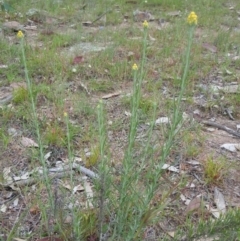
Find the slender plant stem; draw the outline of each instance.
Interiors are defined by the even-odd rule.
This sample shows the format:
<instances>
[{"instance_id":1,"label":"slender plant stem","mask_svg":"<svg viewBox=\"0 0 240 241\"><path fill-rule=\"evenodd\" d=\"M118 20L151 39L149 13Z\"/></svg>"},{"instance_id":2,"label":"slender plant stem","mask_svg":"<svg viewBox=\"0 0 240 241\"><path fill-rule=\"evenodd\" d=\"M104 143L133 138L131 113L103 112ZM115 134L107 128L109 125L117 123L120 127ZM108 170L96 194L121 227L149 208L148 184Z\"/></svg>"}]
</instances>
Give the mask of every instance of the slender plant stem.
<instances>
[{"instance_id":1,"label":"slender plant stem","mask_svg":"<svg viewBox=\"0 0 240 241\"><path fill-rule=\"evenodd\" d=\"M27 66L26 59L24 44L24 38L21 38L21 47L23 62L24 66L24 70L27 83L27 87L29 92L31 103L32 112L33 116L33 123L34 123L37 136L39 149L40 155L40 161L43 167L43 173L48 194L50 202L52 209L54 206L54 200L53 198L48 176L47 167L44 158L43 150L43 146L41 138L39 125L38 122L37 113L35 105L33 93L32 88L32 84L29 77L28 70Z\"/></svg>"}]
</instances>

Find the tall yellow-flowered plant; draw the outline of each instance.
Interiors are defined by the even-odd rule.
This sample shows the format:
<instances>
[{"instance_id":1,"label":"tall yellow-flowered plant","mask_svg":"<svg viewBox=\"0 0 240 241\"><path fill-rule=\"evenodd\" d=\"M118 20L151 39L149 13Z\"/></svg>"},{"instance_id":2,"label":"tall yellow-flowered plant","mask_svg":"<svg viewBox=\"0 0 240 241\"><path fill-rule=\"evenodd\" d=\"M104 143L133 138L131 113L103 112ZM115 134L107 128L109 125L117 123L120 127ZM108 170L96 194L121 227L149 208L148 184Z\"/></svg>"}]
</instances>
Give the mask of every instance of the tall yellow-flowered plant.
<instances>
[{"instance_id":1,"label":"tall yellow-flowered plant","mask_svg":"<svg viewBox=\"0 0 240 241\"><path fill-rule=\"evenodd\" d=\"M187 21L190 25L197 25L198 19L198 17L195 12L192 11L188 16Z\"/></svg>"}]
</instances>

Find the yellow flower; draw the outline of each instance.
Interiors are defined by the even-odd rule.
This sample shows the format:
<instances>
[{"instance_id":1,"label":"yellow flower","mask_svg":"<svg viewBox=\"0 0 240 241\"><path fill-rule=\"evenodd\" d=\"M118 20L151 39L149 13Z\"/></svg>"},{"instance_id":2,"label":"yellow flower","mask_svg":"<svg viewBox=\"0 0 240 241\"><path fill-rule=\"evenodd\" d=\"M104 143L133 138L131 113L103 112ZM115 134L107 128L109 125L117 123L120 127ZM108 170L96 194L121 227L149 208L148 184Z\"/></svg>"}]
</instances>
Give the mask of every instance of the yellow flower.
<instances>
[{"instance_id":1,"label":"yellow flower","mask_svg":"<svg viewBox=\"0 0 240 241\"><path fill-rule=\"evenodd\" d=\"M138 67L135 63L132 67L132 70L138 70Z\"/></svg>"},{"instance_id":2,"label":"yellow flower","mask_svg":"<svg viewBox=\"0 0 240 241\"><path fill-rule=\"evenodd\" d=\"M149 25L147 21L145 20L143 23L143 27L146 28L148 28Z\"/></svg>"},{"instance_id":3,"label":"yellow flower","mask_svg":"<svg viewBox=\"0 0 240 241\"><path fill-rule=\"evenodd\" d=\"M67 117L68 116L67 112L64 112L64 117Z\"/></svg>"},{"instance_id":4,"label":"yellow flower","mask_svg":"<svg viewBox=\"0 0 240 241\"><path fill-rule=\"evenodd\" d=\"M187 21L190 25L196 25L198 20L198 17L195 12L191 12L188 16Z\"/></svg>"},{"instance_id":5,"label":"yellow flower","mask_svg":"<svg viewBox=\"0 0 240 241\"><path fill-rule=\"evenodd\" d=\"M17 36L19 38L23 38L24 36L23 32L22 31L18 31Z\"/></svg>"}]
</instances>

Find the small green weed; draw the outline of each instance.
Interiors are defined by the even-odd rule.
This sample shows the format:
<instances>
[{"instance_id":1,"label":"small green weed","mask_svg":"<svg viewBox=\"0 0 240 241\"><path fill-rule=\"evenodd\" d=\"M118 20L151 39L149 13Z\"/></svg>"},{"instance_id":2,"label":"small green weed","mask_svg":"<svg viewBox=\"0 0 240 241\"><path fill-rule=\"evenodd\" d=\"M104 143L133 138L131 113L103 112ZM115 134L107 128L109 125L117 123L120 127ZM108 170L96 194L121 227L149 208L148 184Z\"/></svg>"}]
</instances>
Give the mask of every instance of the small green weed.
<instances>
[{"instance_id":1,"label":"small green weed","mask_svg":"<svg viewBox=\"0 0 240 241\"><path fill-rule=\"evenodd\" d=\"M99 146L96 146L91 149L91 153L89 157L87 157L86 163L86 167L92 167L96 165L99 159L100 155Z\"/></svg>"},{"instance_id":2,"label":"small green weed","mask_svg":"<svg viewBox=\"0 0 240 241\"><path fill-rule=\"evenodd\" d=\"M19 87L21 88L16 88L18 89L14 90L13 95L13 103L18 104L20 104L25 101L29 100L29 95L27 89L23 87Z\"/></svg>"},{"instance_id":3,"label":"small green weed","mask_svg":"<svg viewBox=\"0 0 240 241\"><path fill-rule=\"evenodd\" d=\"M61 125L58 124L60 123L54 122L49 124L48 124L44 135L44 139L47 145L48 144L56 145L60 146L64 145L65 133Z\"/></svg>"},{"instance_id":4,"label":"small green weed","mask_svg":"<svg viewBox=\"0 0 240 241\"><path fill-rule=\"evenodd\" d=\"M92 91L97 92L101 92L105 93L110 92L114 90L114 83L109 80L95 79L93 79L89 81L89 89Z\"/></svg>"},{"instance_id":5,"label":"small green weed","mask_svg":"<svg viewBox=\"0 0 240 241\"><path fill-rule=\"evenodd\" d=\"M6 134L4 129L0 128L0 141L1 139L0 143L2 143L5 149L6 147L7 149L7 147L9 143L11 138L10 139L9 135Z\"/></svg>"},{"instance_id":6,"label":"small green weed","mask_svg":"<svg viewBox=\"0 0 240 241\"><path fill-rule=\"evenodd\" d=\"M201 137L199 139L199 136L195 133L187 131L186 130L186 134L184 134L183 139L183 146L184 150L183 151L186 158L196 158L200 153L202 149L201 142L202 142Z\"/></svg>"},{"instance_id":7,"label":"small green weed","mask_svg":"<svg viewBox=\"0 0 240 241\"><path fill-rule=\"evenodd\" d=\"M210 185L216 184L215 185L221 184L223 180L227 170L226 170L227 168L225 159L219 159L221 158L215 159L211 156L208 156L204 162L203 161L204 174L205 182Z\"/></svg>"}]
</instances>

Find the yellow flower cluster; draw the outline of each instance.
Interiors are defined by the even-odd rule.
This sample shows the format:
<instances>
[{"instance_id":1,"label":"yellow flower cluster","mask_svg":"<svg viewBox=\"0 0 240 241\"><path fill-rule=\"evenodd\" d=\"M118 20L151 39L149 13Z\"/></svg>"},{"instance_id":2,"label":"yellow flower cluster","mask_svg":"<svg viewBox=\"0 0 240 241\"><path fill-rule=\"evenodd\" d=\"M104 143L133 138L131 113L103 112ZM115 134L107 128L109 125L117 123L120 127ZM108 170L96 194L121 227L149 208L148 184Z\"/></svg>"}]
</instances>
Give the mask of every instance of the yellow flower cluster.
<instances>
[{"instance_id":1,"label":"yellow flower cluster","mask_svg":"<svg viewBox=\"0 0 240 241\"><path fill-rule=\"evenodd\" d=\"M19 38L23 38L24 36L23 32L22 31L18 31L17 36Z\"/></svg>"},{"instance_id":2,"label":"yellow flower cluster","mask_svg":"<svg viewBox=\"0 0 240 241\"><path fill-rule=\"evenodd\" d=\"M148 28L149 25L147 21L145 20L143 23L143 27L146 28Z\"/></svg>"},{"instance_id":3,"label":"yellow flower cluster","mask_svg":"<svg viewBox=\"0 0 240 241\"><path fill-rule=\"evenodd\" d=\"M138 71L138 67L135 63L132 67L132 70L136 71L137 69Z\"/></svg>"},{"instance_id":4,"label":"yellow flower cluster","mask_svg":"<svg viewBox=\"0 0 240 241\"><path fill-rule=\"evenodd\" d=\"M196 25L198 20L198 17L195 12L191 12L188 16L187 21L190 25Z\"/></svg>"}]
</instances>

